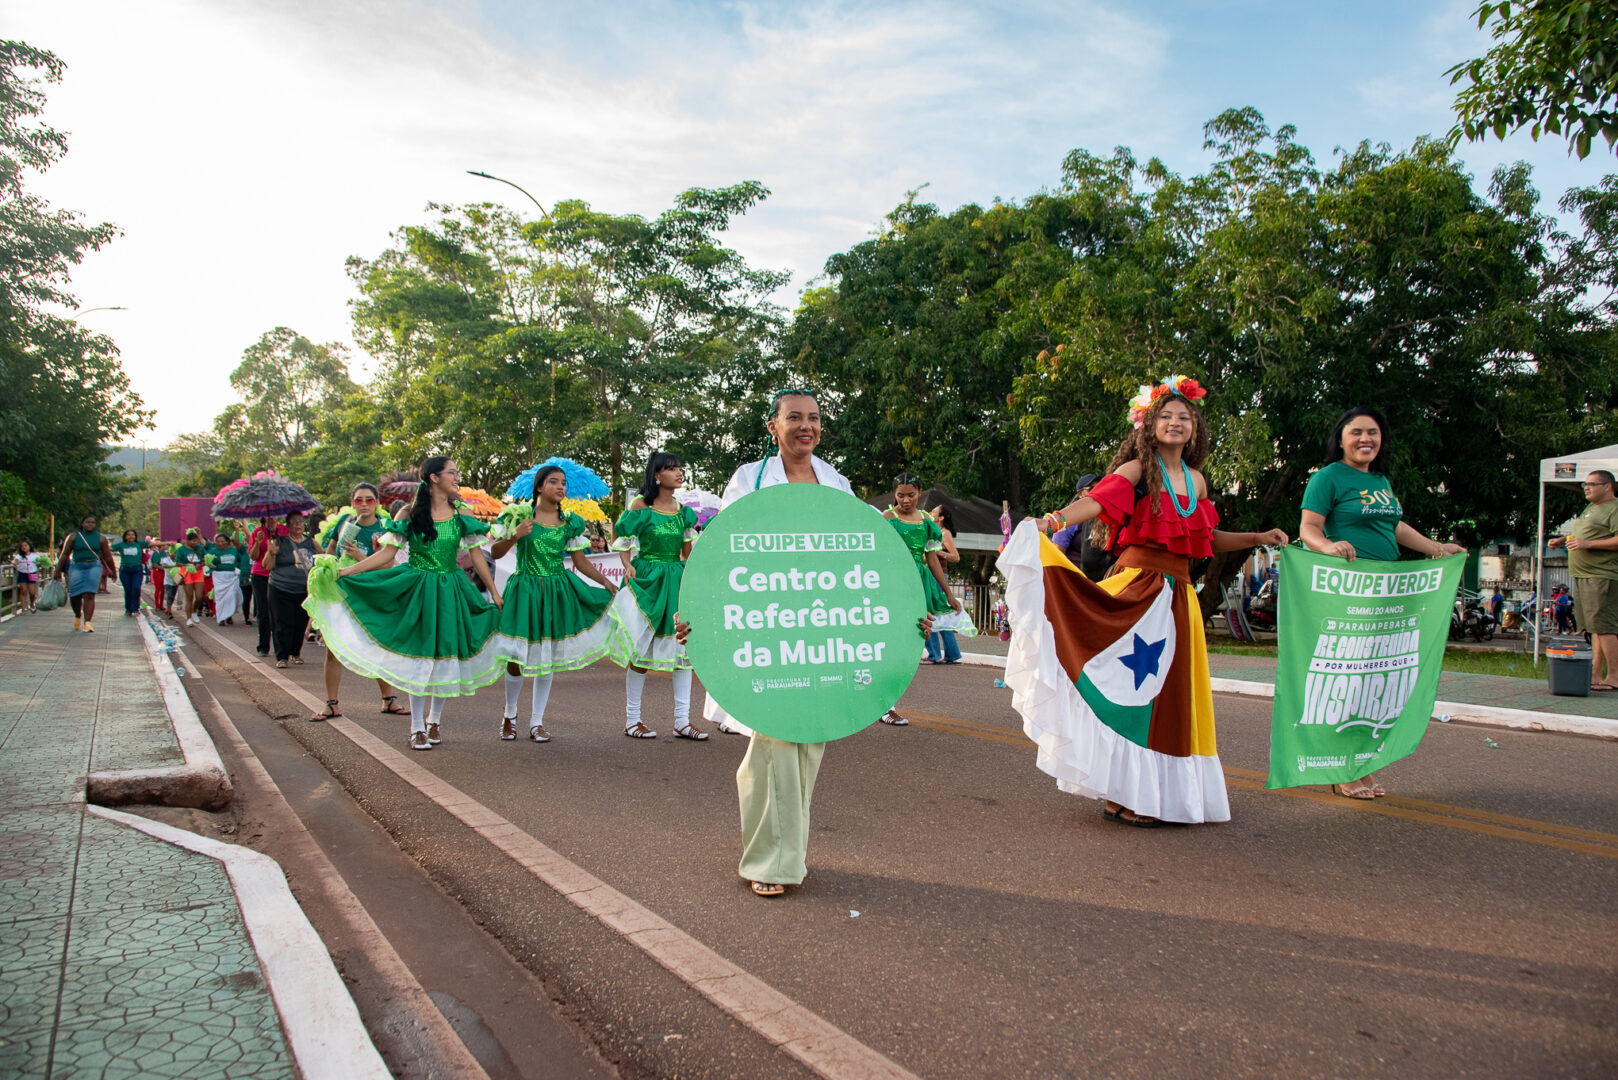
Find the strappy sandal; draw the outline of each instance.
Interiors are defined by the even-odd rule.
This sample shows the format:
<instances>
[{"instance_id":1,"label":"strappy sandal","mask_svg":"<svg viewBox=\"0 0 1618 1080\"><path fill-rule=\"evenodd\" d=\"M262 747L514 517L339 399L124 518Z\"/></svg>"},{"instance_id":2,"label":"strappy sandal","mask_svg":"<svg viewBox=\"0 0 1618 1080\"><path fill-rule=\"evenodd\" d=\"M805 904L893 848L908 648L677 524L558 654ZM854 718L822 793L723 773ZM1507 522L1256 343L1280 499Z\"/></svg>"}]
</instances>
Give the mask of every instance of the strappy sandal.
<instances>
[{"instance_id":1,"label":"strappy sandal","mask_svg":"<svg viewBox=\"0 0 1618 1080\"><path fill-rule=\"evenodd\" d=\"M1347 785L1339 784L1332 784L1331 789L1334 794L1347 798L1363 800L1374 800L1375 796L1374 787L1360 788L1351 791L1347 789Z\"/></svg>"},{"instance_id":2,"label":"strappy sandal","mask_svg":"<svg viewBox=\"0 0 1618 1080\"><path fill-rule=\"evenodd\" d=\"M340 717L343 715L337 708L339 701L336 699L328 699L325 704L326 708L325 712L314 715L310 717L310 722L322 722L331 719Z\"/></svg>"},{"instance_id":3,"label":"strappy sandal","mask_svg":"<svg viewBox=\"0 0 1618 1080\"><path fill-rule=\"evenodd\" d=\"M515 741L517 737L515 722L516 717L503 717L499 735L500 741Z\"/></svg>"},{"instance_id":4,"label":"strappy sandal","mask_svg":"<svg viewBox=\"0 0 1618 1080\"><path fill-rule=\"evenodd\" d=\"M408 742L409 748L416 751L426 751L432 749L432 745L428 740L426 733L422 731L411 732Z\"/></svg>"},{"instance_id":5,"label":"strappy sandal","mask_svg":"<svg viewBox=\"0 0 1618 1080\"><path fill-rule=\"evenodd\" d=\"M709 733L697 730L688 723L685 727L676 727L674 731L675 737L697 741L706 741L709 737Z\"/></svg>"},{"instance_id":6,"label":"strappy sandal","mask_svg":"<svg viewBox=\"0 0 1618 1080\"><path fill-rule=\"evenodd\" d=\"M893 726L909 726L909 721L894 709L890 709L879 718L881 722Z\"/></svg>"},{"instance_id":7,"label":"strappy sandal","mask_svg":"<svg viewBox=\"0 0 1618 1080\"><path fill-rule=\"evenodd\" d=\"M428 722L426 729L426 737L429 744L437 746L441 741L441 733L440 724L435 722Z\"/></svg>"},{"instance_id":8,"label":"strappy sandal","mask_svg":"<svg viewBox=\"0 0 1618 1080\"><path fill-rule=\"evenodd\" d=\"M783 895L786 887L780 884L755 881L750 884L753 893L762 897L777 897Z\"/></svg>"},{"instance_id":9,"label":"strappy sandal","mask_svg":"<svg viewBox=\"0 0 1618 1080\"><path fill-rule=\"evenodd\" d=\"M1110 809L1104 806L1104 817L1108 820L1138 828L1159 828L1163 823L1160 819L1140 817L1126 807L1120 806L1116 809ZM1127 812L1128 817L1124 816Z\"/></svg>"},{"instance_id":10,"label":"strappy sandal","mask_svg":"<svg viewBox=\"0 0 1618 1080\"><path fill-rule=\"evenodd\" d=\"M536 743L545 743L551 741L551 738L545 730L543 724L531 726L528 733L529 740Z\"/></svg>"},{"instance_id":11,"label":"strappy sandal","mask_svg":"<svg viewBox=\"0 0 1618 1080\"><path fill-rule=\"evenodd\" d=\"M640 739L655 739L657 736L657 732L649 729L641 722L637 721L637 723L625 729L624 734L629 737Z\"/></svg>"},{"instance_id":12,"label":"strappy sandal","mask_svg":"<svg viewBox=\"0 0 1618 1080\"><path fill-rule=\"evenodd\" d=\"M396 695L390 695L382 698L384 705L380 712L385 715L409 715L409 710L401 708L396 704Z\"/></svg>"}]
</instances>

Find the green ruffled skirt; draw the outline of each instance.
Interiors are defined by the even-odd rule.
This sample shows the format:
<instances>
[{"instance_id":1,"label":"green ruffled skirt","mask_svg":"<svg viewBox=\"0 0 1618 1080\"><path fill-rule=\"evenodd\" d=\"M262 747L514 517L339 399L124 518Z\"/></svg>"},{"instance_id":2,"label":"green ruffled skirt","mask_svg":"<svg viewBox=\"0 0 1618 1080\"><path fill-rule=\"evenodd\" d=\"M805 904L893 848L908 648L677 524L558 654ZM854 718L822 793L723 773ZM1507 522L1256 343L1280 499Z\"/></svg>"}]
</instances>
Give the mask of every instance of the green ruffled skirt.
<instances>
[{"instance_id":1,"label":"green ruffled skirt","mask_svg":"<svg viewBox=\"0 0 1618 1080\"><path fill-rule=\"evenodd\" d=\"M318 556L310 573L304 607L322 633L328 649L352 672L384 680L409 694L443 697L469 695L499 679L505 663L494 641L500 614L460 573L431 573L404 565L338 578L336 557Z\"/></svg>"},{"instance_id":2,"label":"green ruffled skirt","mask_svg":"<svg viewBox=\"0 0 1618 1080\"><path fill-rule=\"evenodd\" d=\"M977 630L963 608L959 615L953 611L948 597L930 570L922 563L920 571L927 611L934 617L933 632L948 631L967 637L976 636Z\"/></svg>"},{"instance_id":3,"label":"green ruffled skirt","mask_svg":"<svg viewBox=\"0 0 1618 1080\"><path fill-rule=\"evenodd\" d=\"M621 638L613 612L613 595L607 590L588 584L567 570L552 575L514 574L506 581L496 643L502 657L519 665L524 675L545 675L583 668L605 657L624 664Z\"/></svg>"}]
</instances>

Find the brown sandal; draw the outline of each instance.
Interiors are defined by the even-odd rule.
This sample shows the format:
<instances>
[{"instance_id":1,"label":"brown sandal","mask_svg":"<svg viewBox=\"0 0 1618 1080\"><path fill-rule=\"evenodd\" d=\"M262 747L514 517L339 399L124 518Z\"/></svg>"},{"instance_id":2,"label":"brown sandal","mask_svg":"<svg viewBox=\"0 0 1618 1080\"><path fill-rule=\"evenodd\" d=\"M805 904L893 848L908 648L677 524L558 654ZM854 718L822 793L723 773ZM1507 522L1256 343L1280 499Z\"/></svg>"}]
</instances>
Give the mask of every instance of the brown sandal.
<instances>
[{"instance_id":1,"label":"brown sandal","mask_svg":"<svg viewBox=\"0 0 1618 1080\"><path fill-rule=\"evenodd\" d=\"M380 712L385 715L409 715L409 710L398 707L396 703L396 695L390 695L382 698L384 705Z\"/></svg>"},{"instance_id":2,"label":"brown sandal","mask_svg":"<svg viewBox=\"0 0 1618 1080\"><path fill-rule=\"evenodd\" d=\"M755 881L751 883L751 890L757 895L763 897L777 897L783 895L786 887L780 884Z\"/></svg>"}]
</instances>

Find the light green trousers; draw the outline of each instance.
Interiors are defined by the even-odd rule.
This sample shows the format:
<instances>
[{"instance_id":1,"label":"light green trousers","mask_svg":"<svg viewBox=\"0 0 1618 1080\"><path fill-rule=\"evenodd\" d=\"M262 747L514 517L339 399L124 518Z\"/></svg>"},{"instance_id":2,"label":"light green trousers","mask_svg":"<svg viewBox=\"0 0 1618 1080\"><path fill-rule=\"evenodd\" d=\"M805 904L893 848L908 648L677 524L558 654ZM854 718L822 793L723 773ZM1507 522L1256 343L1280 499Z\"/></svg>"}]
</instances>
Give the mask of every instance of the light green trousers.
<instances>
[{"instance_id":1,"label":"light green trousers","mask_svg":"<svg viewBox=\"0 0 1618 1080\"><path fill-rule=\"evenodd\" d=\"M754 733L736 774L743 836L743 851L738 873L746 880L779 884L799 884L805 877L812 792L826 743L789 743Z\"/></svg>"}]
</instances>

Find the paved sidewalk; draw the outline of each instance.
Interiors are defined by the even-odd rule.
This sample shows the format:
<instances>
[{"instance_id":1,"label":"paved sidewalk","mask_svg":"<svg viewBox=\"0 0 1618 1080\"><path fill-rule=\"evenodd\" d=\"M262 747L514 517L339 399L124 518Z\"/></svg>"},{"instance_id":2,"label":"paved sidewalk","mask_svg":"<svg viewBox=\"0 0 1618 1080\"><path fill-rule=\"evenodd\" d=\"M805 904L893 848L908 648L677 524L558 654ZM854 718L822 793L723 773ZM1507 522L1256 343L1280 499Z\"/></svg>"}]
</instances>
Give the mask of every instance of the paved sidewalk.
<instances>
[{"instance_id":1,"label":"paved sidewalk","mask_svg":"<svg viewBox=\"0 0 1618 1080\"><path fill-rule=\"evenodd\" d=\"M73 633L67 609L9 620L0 630L0 934L0 1075L26 1077L297 1077L296 1069L224 865L85 812L84 785L88 771L183 764L136 622L105 604L95 635Z\"/></svg>"}]
</instances>

